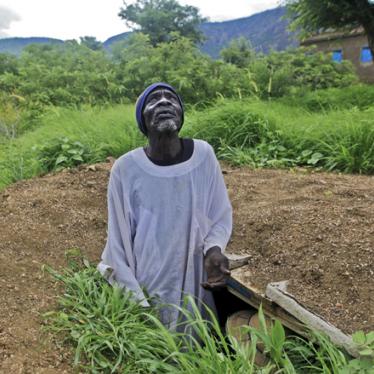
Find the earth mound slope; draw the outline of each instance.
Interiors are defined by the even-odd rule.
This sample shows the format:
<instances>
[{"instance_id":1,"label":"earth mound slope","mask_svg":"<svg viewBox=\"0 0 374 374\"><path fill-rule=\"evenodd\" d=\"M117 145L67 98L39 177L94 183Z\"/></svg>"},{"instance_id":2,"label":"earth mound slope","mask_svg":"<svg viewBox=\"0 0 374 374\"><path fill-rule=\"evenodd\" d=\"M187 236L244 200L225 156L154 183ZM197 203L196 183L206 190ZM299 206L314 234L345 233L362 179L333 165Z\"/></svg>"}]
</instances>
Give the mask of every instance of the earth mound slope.
<instances>
[{"instance_id":1,"label":"earth mound slope","mask_svg":"<svg viewBox=\"0 0 374 374\"><path fill-rule=\"evenodd\" d=\"M243 269L243 280L263 290L268 282L290 279L290 291L302 302L347 333L360 329L367 331L374 330L373 301L374 279L373 273L374 237L374 177L316 173L299 169L294 171L276 170L253 170L246 168L235 168L221 164L234 210L234 232L228 247L229 252L252 255L249 262ZM0 372L71 372L71 354L68 349L49 342L41 331L42 321L40 314L52 309L61 290L48 275L43 273L42 265L47 264L56 269L66 266L65 251L71 248L79 248L90 261L98 262L106 239L107 214L106 209L106 190L111 163L103 163L79 168L16 183L0 193Z\"/></svg>"}]
</instances>

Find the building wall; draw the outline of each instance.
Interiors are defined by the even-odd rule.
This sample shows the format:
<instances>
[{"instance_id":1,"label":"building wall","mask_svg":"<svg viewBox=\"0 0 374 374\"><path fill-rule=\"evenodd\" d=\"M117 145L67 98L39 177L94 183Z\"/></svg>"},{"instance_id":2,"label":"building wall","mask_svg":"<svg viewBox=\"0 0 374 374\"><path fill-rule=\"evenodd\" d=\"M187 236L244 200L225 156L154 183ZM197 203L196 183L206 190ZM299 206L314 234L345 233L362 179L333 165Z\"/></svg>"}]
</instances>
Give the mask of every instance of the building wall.
<instances>
[{"instance_id":1,"label":"building wall","mask_svg":"<svg viewBox=\"0 0 374 374\"><path fill-rule=\"evenodd\" d=\"M328 52L332 52L336 50L342 50L343 55L343 59L351 61L355 67L358 75L363 82L374 83L374 62L366 63L361 63L361 51L362 47L368 46L368 41L366 35L360 34L362 35L354 35L338 39L328 40L315 40L305 41L302 45L316 45L318 51Z\"/></svg>"}]
</instances>

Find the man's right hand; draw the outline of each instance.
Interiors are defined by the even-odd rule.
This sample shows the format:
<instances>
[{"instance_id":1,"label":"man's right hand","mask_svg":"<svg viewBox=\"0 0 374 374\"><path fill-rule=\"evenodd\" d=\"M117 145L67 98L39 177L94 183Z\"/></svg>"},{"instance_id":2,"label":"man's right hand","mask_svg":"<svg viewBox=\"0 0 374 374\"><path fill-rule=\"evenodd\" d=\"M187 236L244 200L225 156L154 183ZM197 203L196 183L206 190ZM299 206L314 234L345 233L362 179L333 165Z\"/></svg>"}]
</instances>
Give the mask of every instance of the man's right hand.
<instances>
[{"instance_id":1,"label":"man's right hand","mask_svg":"<svg viewBox=\"0 0 374 374\"><path fill-rule=\"evenodd\" d=\"M217 246L216 246L209 249L206 254L204 260L204 266L207 273L207 282L202 283L202 287L208 290L217 290L226 287L227 280L231 274L229 268L229 261L227 257L221 253L221 249Z\"/></svg>"}]
</instances>

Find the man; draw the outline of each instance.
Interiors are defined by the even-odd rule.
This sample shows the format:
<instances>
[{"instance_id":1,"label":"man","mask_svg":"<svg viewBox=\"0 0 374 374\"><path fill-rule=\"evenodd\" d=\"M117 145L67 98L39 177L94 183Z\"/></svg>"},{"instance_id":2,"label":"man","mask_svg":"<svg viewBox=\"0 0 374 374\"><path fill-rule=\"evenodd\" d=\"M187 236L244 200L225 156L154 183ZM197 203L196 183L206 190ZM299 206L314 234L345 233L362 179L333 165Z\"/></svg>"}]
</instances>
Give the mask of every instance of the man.
<instances>
[{"instance_id":1,"label":"man","mask_svg":"<svg viewBox=\"0 0 374 374\"><path fill-rule=\"evenodd\" d=\"M139 129L148 137L148 145L129 152L118 159L113 166L108 187L108 239L98 268L111 284L115 283L133 292L134 296L146 307L150 302L143 293L144 288L156 303L181 306L185 295L193 295L203 315L205 304L214 310L213 290L224 287L229 274L228 261L223 252L231 235L232 225L232 210L218 161L211 146L203 140L181 139L178 135L184 120L183 104L175 89L166 83L155 83L145 89L138 99L136 106L136 116ZM162 306L161 311L162 322L174 329L179 317L177 308Z\"/></svg>"}]
</instances>

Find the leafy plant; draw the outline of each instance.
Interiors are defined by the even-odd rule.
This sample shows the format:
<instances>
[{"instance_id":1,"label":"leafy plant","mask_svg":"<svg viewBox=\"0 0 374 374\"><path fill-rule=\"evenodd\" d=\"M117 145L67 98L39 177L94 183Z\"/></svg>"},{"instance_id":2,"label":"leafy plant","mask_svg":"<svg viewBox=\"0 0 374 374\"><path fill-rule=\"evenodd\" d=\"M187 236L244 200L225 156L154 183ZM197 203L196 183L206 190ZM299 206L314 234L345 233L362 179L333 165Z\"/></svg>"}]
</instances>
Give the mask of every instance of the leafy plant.
<instances>
[{"instance_id":1,"label":"leafy plant","mask_svg":"<svg viewBox=\"0 0 374 374\"><path fill-rule=\"evenodd\" d=\"M98 153L93 151L88 147L84 145L80 142L71 140L67 137L52 139L51 141L39 147L34 145L33 150L37 153L37 158L45 171L59 170L76 166L82 163L99 161Z\"/></svg>"},{"instance_id":2,"label":"leafy plant","mask_svg":"<svg viewBox=\"0 0 374 374\"><path fill-rule=\"evenodd\" d=\"M318 163L323 160L324 156L319 152L314 152L309 149L307 149L302 151L300 155L295 159L295 164L298 165L306 165L317 166Z\"/></svg>"},{"instance_id":3,"label":"leafy plant","mask_svg":"<svg viewBox=\"0 0 374 374\"><path fill-rule=\"evenodd\" d=\"M359 352L360 358L351 360L346 368L342 372L342 374L360 374L358 373L367 374L374 374L374 331L370 332L366 334L362 331L356 331L352 336L353 341L357 344L357 348Z\"/></svg>"}]
</instances>

